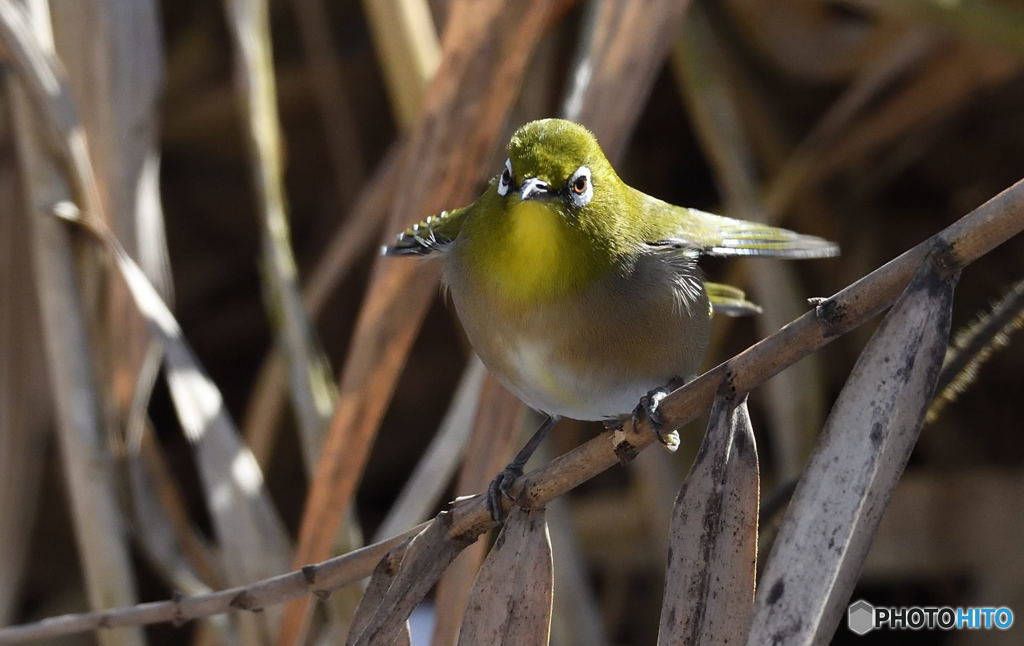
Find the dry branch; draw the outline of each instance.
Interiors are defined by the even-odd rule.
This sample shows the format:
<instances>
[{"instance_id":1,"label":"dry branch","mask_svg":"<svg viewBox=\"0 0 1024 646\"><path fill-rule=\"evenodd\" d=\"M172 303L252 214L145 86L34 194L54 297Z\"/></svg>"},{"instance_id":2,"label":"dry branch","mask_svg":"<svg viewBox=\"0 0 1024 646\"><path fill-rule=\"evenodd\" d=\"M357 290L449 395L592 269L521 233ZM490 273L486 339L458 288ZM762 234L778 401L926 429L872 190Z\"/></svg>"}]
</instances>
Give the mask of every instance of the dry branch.
<instances>
[{"instance_id":1,"label":"dry branch","mask_svg":"<svg viewBox=\"0 0 1024 646\"><path fill-rule=\"evenodd\" d=\"M726 379L738 393L750 391L781 370L872 318L895 300L923 262L927 252L937 241L949 248L945 264L948 271L966 266L1024 230L1024 181L1018 182L932 237L869 274L772 335L671 393L660 405L667 425L680 427L698 416L709 404ZM182 621L242 607L264 607L316 591L332 590L366 577L389 549L422 529L422 525L402 535L329 560L247 586L221 591L206 596L151 603L99 613L64 615L39 622L0 629L0 645L111 626L136 625L166 621ZM628 425L622 430L606 432L522 478L515 487L520 504L536 508L624 460L628 460L655 441L655 435L647 425ZM450 513L449 533L467 540L495 527L481 495L457 504Z\"/></svg>"}]
</instances>

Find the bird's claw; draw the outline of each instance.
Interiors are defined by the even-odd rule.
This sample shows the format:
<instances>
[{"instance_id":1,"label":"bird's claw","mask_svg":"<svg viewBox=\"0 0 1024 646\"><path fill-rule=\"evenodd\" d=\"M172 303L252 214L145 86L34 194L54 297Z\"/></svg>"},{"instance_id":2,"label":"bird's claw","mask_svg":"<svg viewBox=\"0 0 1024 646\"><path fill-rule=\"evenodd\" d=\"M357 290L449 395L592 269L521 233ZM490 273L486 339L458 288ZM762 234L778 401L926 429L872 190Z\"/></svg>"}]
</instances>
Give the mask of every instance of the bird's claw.
<instances>
[{"instance_id":1,"label":"bird's claw","mask_svg":"<svg viewBox=\"0 0 1024 646\"><path fill-rule=\"evenodd\" d=\"M672 389L668 387L660 387L650 391L641 398L639 403L633 412L633 419L634 425L645 419L649 422L662 445L671 452L675 452L681 443L677 430L670 430L666 433L663 429L664 421L659 409L659 405Z\"/></svg>"},{"instance_id":2,"label":"bird's claw","mask_svg":"<svg viewBox=\"0 0 1024 646\"><path fill-rule=\"evenodd\" d=\"M505 517L502 505L502 496L514 501L514 499L510 492L510 487L517 479L523 475L523 469L514 465L508 465L492 480L488 487L486 505L492 519L498 523L502 523Z\"/></svg>"}]
</instances>

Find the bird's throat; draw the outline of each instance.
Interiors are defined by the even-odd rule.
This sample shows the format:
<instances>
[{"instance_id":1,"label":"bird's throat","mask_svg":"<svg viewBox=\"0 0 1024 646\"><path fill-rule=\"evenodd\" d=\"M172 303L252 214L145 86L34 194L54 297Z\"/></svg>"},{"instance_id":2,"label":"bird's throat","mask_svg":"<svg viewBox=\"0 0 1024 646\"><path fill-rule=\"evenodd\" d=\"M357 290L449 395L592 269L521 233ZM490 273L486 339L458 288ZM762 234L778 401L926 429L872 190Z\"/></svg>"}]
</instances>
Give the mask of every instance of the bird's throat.
<instances>
[{"instance_id":1,"label":"bird's throat","mask_svg":"<svg viewBox=\"0 0 1024 646\"><path fill-rule=\"evenodd\" d=\"M594 247L583 233L567 224L561 215L549 205L541 201L528 200L512 205L504 215L506 220L493 229L498 235L488 236L487 242L478 247L477 266L486 266L486 275L498 297L512 305L550 302L579 292L610 270L610 264Z\"/></svg>"}]
</instances>

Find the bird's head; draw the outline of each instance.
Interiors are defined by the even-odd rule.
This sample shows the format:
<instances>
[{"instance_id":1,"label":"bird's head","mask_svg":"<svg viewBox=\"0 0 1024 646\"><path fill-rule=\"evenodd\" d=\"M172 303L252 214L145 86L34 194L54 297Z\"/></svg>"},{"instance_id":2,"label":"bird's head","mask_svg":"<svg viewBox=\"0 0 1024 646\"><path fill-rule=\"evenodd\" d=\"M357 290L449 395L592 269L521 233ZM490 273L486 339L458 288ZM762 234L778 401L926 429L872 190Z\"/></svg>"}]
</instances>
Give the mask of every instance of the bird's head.
<instances>
[{"instance_id":1,"label":"bird's head","mask_svg":"<svg viewBox=\"0 0 1024 646\"><path fill-rule=\"evenodd\" d=\"M504 201L507 212L545 210L575 227L587 229L611 225L616 203L621 203L621 182L605 156L593 134L581 125L560 119L545 119L525 124L516 131L508 144L508 157L493 185L495 192Z\"/></svg>"},{"instance_id":2,"label":"bird's head","mask_svg":"<svg viewBox=\"0 0 1024 646\"><path fill-rule=\"evenodd\" d=\"M633 193L616 175L594 136L583 126L557 118L529 122L517 130L508 144L508 158L477 203L461 232L460 257L471 257L472 267L500 284L510 301L536 302L584 288L599 277L616 269L634 237L630 217L638 212L632 205Z\"/></svg>"}]
</instances>

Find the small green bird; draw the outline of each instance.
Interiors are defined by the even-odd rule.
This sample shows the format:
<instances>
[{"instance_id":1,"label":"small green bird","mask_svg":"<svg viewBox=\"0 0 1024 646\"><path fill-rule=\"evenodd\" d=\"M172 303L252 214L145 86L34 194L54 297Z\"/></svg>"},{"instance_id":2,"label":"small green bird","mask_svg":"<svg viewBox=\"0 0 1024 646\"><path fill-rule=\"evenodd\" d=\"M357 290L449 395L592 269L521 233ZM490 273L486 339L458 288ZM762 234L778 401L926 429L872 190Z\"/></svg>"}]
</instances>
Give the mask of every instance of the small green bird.
<instances>
[{"instance_id":1,"label":"small green bird","mask_svg":"<svg viewBox=\"0 0 1024 646\"><path fill-rule=\"evenodd\" d=\"M409 228L382 251L387 255L420 255L443 259L443 279L471 344L484 363L509 390L530 407L549 416L546 422L490 487L488 503L493 515L500 521L500 499L548 431L559 417L613 422L644 415L660 430L657 403L672 388L695 376L707 345L713 311L735 316L760 312L737 288L705 281L697 263L700 256L770 256L786 258L817 258L837 255L837 245L817 237L668 204L624 184L610 164L593 135L580 125L556 118L524 124L510 139L506 164L480 197L470 205L433 216ZM678 445L678 434L658 434L670 449Z\"/></svg>"}]
</instances>

